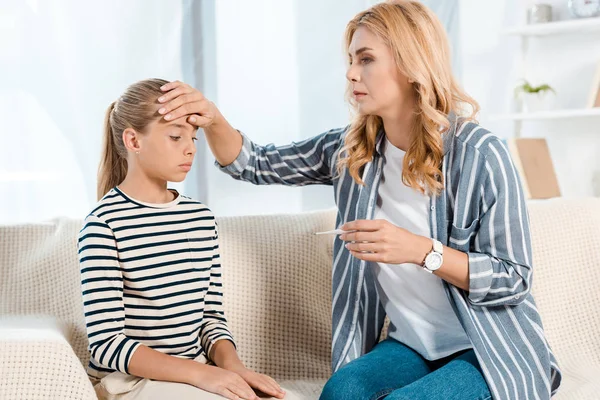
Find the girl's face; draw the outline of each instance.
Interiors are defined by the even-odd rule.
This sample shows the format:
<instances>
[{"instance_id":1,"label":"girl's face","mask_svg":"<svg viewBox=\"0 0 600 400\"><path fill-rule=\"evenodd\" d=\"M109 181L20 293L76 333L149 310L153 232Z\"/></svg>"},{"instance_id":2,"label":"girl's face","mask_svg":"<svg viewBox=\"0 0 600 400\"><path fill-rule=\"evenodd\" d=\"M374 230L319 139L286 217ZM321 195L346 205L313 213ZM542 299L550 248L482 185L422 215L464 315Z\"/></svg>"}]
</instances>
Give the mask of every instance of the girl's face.
<instances>
[{"instance_id":1,"label":"girl's face","mask_svg":"<svg viewBox=\"0 0 600 400\"><path fill-rule=\"evenodd\" d=\"M412 85L408 82L408 78L399 71L390 48L376 35L364 26L360 26L354 33L349 48L349 65L346 76L352 87L354 97L360 114L395 117L398 113L414 105L414 91Z\"/></svg>"},{"instance_id":2,"label":"girl's face","mask_svg":"<svg viewBox=\"0 0 600 400\"><path fill-rule=\"evenodd\" d=\"M187 123L187 116L171 121L166 121L162 118L154 121L148 125L144 134L135 134L135 138L127 138L127 129L124 134L124 140L134 140L136 148L127 147L135 151L130 154L129 159L138 164L150 178L173 182L179 182L184 180L187 174L191 169L196 151L196 140L197 128Z\"/></svg>"}]
</instances>

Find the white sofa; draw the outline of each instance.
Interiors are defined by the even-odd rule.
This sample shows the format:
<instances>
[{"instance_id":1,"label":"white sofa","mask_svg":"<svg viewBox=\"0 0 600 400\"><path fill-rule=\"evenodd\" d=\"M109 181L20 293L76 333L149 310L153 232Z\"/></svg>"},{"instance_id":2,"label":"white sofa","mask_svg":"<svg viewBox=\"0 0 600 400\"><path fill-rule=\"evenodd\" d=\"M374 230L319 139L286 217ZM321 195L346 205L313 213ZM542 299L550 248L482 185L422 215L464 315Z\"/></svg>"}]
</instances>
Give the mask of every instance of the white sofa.
<instances>
[{"instance_id":1,"label":"white sofa","mask_svg":"<svg viewBox=\"0 0 600 400\"><path fill-rule=\"evenodd\" d=\"M218 218L220 229L226 312L242 358L247 366L275 377L290 391L298 393L305 398L317 398L330 372L330 315L332 238L313 236L312 232L334 228L335 210L317 212L286 215L228 217ZM76 237L82 221L57 220L44 224L0 227L0 399L94 399L95 395L84 369L88 357L80 292ZM529 203L535 262L533 290L542 315L548 339L556 353L565 376L556 399L600 399L600 199L556 200Z\"/></svg>"}]
</instances>

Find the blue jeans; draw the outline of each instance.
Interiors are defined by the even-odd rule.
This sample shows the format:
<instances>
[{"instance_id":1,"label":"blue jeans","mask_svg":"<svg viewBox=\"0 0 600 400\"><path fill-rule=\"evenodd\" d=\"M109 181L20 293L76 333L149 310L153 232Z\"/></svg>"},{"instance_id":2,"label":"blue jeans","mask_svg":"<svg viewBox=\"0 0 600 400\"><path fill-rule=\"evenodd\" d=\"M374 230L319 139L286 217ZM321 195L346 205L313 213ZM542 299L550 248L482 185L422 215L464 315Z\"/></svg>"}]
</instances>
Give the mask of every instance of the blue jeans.
<instances>
[{"instance_id":1,"label":"blue jeans","mask_svg":"<svg viewBox=\"0 0 600 400\"><path fill-rule=\"evenodd\" d=\"M460 352L439 360L431 361L426 360L415 351L394 339L389 338L376 345L372 351L340 368L327 382L320 397L321 400L377 400L381 399L392 400L487 400L492 398L482 373L478 362L472 349Z\"/></svg>"}]
</instances>

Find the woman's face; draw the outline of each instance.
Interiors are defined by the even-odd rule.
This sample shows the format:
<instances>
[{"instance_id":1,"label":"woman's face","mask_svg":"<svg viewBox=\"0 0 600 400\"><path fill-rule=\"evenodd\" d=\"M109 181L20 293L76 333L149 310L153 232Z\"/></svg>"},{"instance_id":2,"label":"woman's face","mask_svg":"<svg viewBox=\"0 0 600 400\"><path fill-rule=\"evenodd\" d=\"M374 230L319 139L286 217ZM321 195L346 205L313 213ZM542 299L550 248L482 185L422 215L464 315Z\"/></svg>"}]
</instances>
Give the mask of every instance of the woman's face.
<instances>
[{"instance_id":1,"label":"woman's face","mask_svg":"<svg viewBox=\"0 0 600 400\"><path fill-rule=\"evenodd\" d=\"M139 154L131 154L130 157L134 157L137 163L150 178L174 182L179 182L184 180L192 165L196 151L196 138L197 128L187 123L187 115L172 121L167 121L162 118L152 122L147 127L145 133L137 136Z\"/></svg>"},{"instance_id":2,"label":"woman's face","mask_svg":"<svg viewBox=\"0 0 600 400\"><path fill-rule=\"evenodd\" d=\"M353 35L349 48L349 65L346 76L352 87L353 95L360 114L377 115L383 117L394 117L414 104L414 91L412 85L408 82L408 78L399 71L390 49L380 38L364 26L360 26Z\"/></svg>"}]
</instances>

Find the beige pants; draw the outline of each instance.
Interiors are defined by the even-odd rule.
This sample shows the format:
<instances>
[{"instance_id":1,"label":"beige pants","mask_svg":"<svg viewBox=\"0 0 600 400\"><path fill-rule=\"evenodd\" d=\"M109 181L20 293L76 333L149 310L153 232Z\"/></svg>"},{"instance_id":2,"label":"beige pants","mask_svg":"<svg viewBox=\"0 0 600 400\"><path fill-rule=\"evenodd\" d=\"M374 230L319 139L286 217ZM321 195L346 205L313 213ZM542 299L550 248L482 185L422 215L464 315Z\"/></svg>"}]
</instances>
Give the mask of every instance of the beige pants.
<instances>
[{"instance_id":1,"label":"beige pants","mask_svg":"<svg viewBox=\"0 0 600 400\"><path fill-rule=\"evenodd\" d=\"M183 400L224 400L222 396L208 392L191 385L178 383L152 380L129 375L116 371L101 379L94 387L99 400L168 400L172 399ZM297 394L283 388L286 392L286 399L294 400L303 398ZM194 360L205 364L208 360L202 355ZM270 396L269 399L275 399Z\"/></svg>"}]
</instances>

